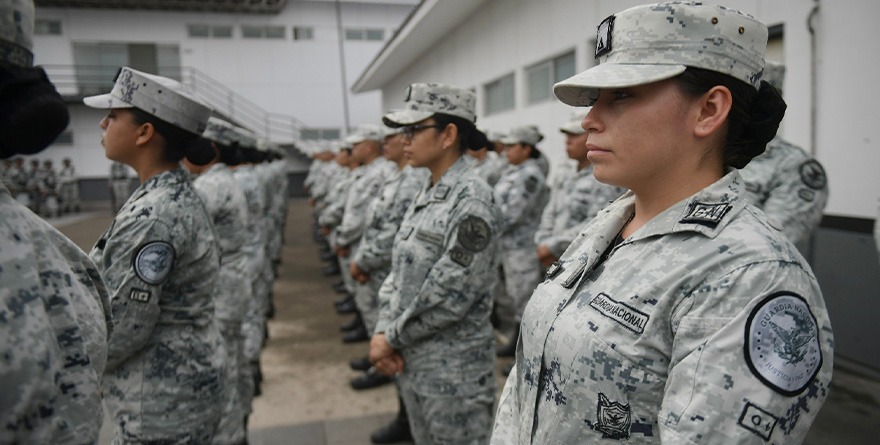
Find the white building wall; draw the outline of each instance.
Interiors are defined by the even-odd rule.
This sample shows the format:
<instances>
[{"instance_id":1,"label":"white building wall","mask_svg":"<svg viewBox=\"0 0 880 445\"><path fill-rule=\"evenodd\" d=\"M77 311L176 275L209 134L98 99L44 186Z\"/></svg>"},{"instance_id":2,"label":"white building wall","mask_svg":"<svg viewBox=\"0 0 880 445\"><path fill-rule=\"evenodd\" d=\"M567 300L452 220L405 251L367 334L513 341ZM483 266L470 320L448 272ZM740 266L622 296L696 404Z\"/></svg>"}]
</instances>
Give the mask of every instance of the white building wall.
<instances>
[{"instance_id":1,"label":"white building wall","mask_svg":"<svg viewBox=\"0 0 880 445\"><path fill-rule=\"evenodd\" d=\"M870 44L880 40L880 28L873 26L880 13L880 1L867 0L844 1L778 0L705 1L727 5L751 14L769 25L784 24L784 62L788 66L784 94L789 107L780 132L787 139L815 153L828 172L831 194L826 214L874 219L880 194L880 174L873 172L880 163L880 126L874 124L874 104L880 103L880 89L871 86L880 63L870 50ZM581 71L593 65L593 41L597 24L608 15L644 2L629 0L489 0L381 88L384 110L402 105L404 88L412 82L434 81L476 88L478 99L478 128L503 131L515 125L538 124L546 138L538 147L550 158L554 171L567 162L559 126L570 117L572 109L554 99L532 105L526 104L525 67L575 49L577 70ZM516 109L485 116L483 85L511 73L515 73ZM816 144L811 139L811 38L807 20L816 4L820 7L815 20L817 47L816 60L817 103Z\"/></svg>"},{"instance_id":2,"label":"white building wall","mask_svg":"<svg viewBox=\"0 0 880 445\"><path fill-rule=\"evenodd\" d=\"M69 8L37 8L37 19L59 19L62 24L62 36L34 36L35 65L74 65L73 42L107 42L173 44L180 46L181 66L196 68L267 111L293 116L309 128L338 128L345 132L336 11L334 1L289 1L283 11L277 15ZM418 0L342 1L342 27L384 29L385 41L345 41L345 60L348 85L352 83L381 48L412 9ZM60 159L70 155L82 177L106 177L110 167L99 144L101 130L96 127L101 115L81 106L71 105L74 145L54 146L36 156L40 158ZM377 123L381 116L381 92L349 94L350 124ZM229 39L187 37L187 24L233 25L233 37ZM284 25L285 39L243 39L241 25ZM293 26L313 27L314 40L293 40Z\"/></svg>"}]
</instances>

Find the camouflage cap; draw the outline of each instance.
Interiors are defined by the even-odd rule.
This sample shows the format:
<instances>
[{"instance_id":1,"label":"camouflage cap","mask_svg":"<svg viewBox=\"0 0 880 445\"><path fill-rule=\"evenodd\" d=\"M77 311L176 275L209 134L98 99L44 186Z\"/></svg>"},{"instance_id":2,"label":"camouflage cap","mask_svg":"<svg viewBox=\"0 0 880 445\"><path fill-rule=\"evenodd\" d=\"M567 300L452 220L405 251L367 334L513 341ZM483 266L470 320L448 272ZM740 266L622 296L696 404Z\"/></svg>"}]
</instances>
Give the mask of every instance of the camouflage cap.
<instances>
[{"instance_id":1,"label":"camouflage cap","mask_svg":"<svg viewBox=\"0 0 880 445\"><path fill-rule=\"evenodd\" d=\"M763 79L769 83L775 88L781 92L783 91L784 78L786 67L781 63L769 60L765 60L765 66Z\"/></svg>"},{"instance_id":2,"label":"camouflage cap","mask_svg":"<svg viewBox=\"0 0 880 445\"><path fill-rule=\"evenodd\" d=\"M204 138L222 145L231 145L239 140L235 132L235 126L228 122L217 117L211 116L208 121L207 127L202 135Z\"/></svg>"},{"instance_id":3,"label":"camouflage cap","mask_svg":"<svg viewBox=\"0 0 880 445\"><path fill-rule=\"evenodd\" d=\"M352 133L346 139L353 145L366 141L371 141L382 142L385 137L385 132L384 128L377 125L366 124L359 127Z\"/></svg>"},{"instance_id":4,"label":"camouflage cap","mask_svg":"<svg viewBox=\"0 0 880 445\"><path fill-rule=\"evenodd\" d=\"M187 87L173 79L141 72L128 67L122 67L111 92L106 94L86 97L82 101L88 106L101 109L120 108L137 108L175 126L198 135L203 134L212 110L196 98Z\"/></svg>"},{"instance_id":5,"label":"camouflage cap","mask_svg":"<svg viewBox=\"0 0 880 445\"><path fill-rule=\"evenodd\" d=\"M506 134L502 132L496 131L488 131L487 133L486 131L487 139L491 142L495 142L500 141L507 136L506 135Z\"/></svg>"},{"instance_id":6,"label":"camouflage cap","mask_svg":"<svg viewBox=\"0 0 880 445\"><path fill-rule=\"evenodd\" d=\"M554 85L554 93L560 101L573 106L590 106L598 95L598 89L630 87L647 84L671 78L685 71L686 67L696 67L723 73L759 88L763 70L768 31L764 24L750 16L722 6L704 5L699 2L671 2L637 6L608 17L599 24L597 36L596 58L600 60L600 64Z\"/></svg>"},{"instance_id":7,"label":"camouflage cap","mask_svg":"<svg viewBox=\"0 0 880 445\"><path fill-rule=\"evenodd\" d=\"M29 67L33 65L32 41L34 26L35 7L32 0L0 0L0 65L10 65L22 67Z\"/></svg>"},{"instance_id":8,"label":"camouflage cap","mask_svg":"<svg viewBox=\"0 0 880 445\"><path fill-rule=\"evenodd\" d=\"M404 128L402 127L398 127L394 128L386 126L383 129L384 133L384 137L387 138L394 135L403 133Z\"/></svg>"},{"instance_id":9,"label":"camouflage cap","mask_svg":"<svg viewBox=\"0 0 880 445\"><path fill-rule=\"evenodd\" d=\"M436 83L413 83L406 88L405 109L392 111L383 116L383 122L390 127L398 127L412 125L430 117L436 113L440 113L460 117L471 122L476 122L476 96L474 92L460 87Z\"/></svg>"},{"instance_id":10,"label":"camouflage cap","mask_svg":"<svg viewBox=\"0 0 880 445\"><path fill-rule=\"evenodd\" d=\"M522 126L511 129L507 135L499 140L503 144L515 144L520 143L535 146L541 141L542 141L544 137L540 132L537 126L533 125Z\"/></svg>"},{"instance_id":11,"label":"camouflage cap","mask_svg":"<svg viewBox=\"0 0 880 445\"><path fill-rule=\"evenodd\" d=\"M578 135L586 133L586 130L583 129L582 124L586 116L590 109L582 110L574 112L568 121L564 125L559 128L562 133L573 135Z\"/></svg>"},{"instance_id":12,"label":"camouflage cap","mask_svg":"<svg viewBox=\"0 0 880 445\"><path fill-rule=\"evenodd\" d=\"M234 129L234 134L237 141L240 147L247 148L255 149L257 146L257 136L252 132L242 127L235 126Z\"/></svg>"}]
</instances>

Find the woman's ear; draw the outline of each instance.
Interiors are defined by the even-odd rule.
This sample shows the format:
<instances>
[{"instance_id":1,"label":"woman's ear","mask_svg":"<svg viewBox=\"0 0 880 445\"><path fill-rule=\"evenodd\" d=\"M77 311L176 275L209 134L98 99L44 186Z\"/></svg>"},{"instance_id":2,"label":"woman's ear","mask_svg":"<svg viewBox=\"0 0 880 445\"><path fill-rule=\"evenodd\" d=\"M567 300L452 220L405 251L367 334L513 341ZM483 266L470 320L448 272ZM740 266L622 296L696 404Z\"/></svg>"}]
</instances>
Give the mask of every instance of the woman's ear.
<instances>
[{"instance_id":1,"label":"woman's ear","mask_svg":"<svg viewBox=\"0 0 880 445\"><path fill-rule=\"evenodd\" d=\"M694 127L694 135L698 137L708 137L716 133L723 128L733 104L733 100L730 90L724 86L715 86L701 96L698 100L699 112Z\"/></svg>"},{"instance_id":2,"label":"woman's ear","mask_svg":"<svg viewBox=\"0 0 880 445\"><path fill-rule=\"evenodd\" d=\"M456 140L458 136L458 127L452 123L446 125L440 133L442 146L443 150L454 146Z\"/></svg>"},{"instance_id":3,"label":"woman's ear","mask_svg":"<svg viewBox=\"0 0 880 445\"><path fill-rule=\"evenodd\" d=\"M155 128L152 123L147 122L140 125L137 129L137 134L136 145L145 145L153 139L156 134Z\"/></svg>"}]
</instances>

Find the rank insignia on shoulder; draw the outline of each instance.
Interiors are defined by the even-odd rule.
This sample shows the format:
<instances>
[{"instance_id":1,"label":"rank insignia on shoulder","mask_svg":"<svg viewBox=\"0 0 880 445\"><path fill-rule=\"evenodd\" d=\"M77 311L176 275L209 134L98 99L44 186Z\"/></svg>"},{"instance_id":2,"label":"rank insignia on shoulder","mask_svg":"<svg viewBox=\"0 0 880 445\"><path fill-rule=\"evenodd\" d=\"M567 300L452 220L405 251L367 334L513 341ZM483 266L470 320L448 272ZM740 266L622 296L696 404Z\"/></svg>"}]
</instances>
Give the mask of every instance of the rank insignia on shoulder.
<instances>
[{"instance_id":1,"label":"rank insignia on shoulder","mask_svg":"<svg viewBox=\"0 0 880 445\"><path fill-rule=\"evenodd\" d=\"M162 241L153 241L142 245L135 253L132 259L132 265L137 276L146 283L152 285L157 285L162 283L166 280L172 269L176 258L176 254L174 249L169 243Z\"/></svg>"},{"instance_id":2,"label":"rank insignia on shoulder","mask_svg":"<svg viewBox=\"0 0 880 445\"><path fill-rule=\"evenodd\" d=\"M765 298L754 307L748 317L745 328L744 354L746 363L754 375L763 383L778 393L790 397L800 394L811 384L821 367L823 359L819 341L819 330L817 321L805 299L799 295L792 292L784 291L775 293Z\"/></svg>"},{"instance_id":3,"label":"rank insignia on shoulder","mask_svg":"<svg viewBox=\"0 0 880 445\"><path fill-rule=\"evenodd\" d=\"M564 266L558 261L555 261L547 270L545 276L545 280L551 280L565 270Z\"/></svg>"},{"instance_id":4,"label":"rank insignia on shoulder","mask_svg":"<svg viewBox=\"0 0 880 445\"><path fill-rule=\"evenodd\" d=\"M769 441L772 435L773 430L779 421L777 417L747 400L744 408L738 420L738 425L750 431L760 437L765 441Z\"/></svg>"},{"instance_id":5,"label":"rank insignia on shoulder","mask_svg":"<svg viewBox=\"0 0 880 445\"><path fill-rule=\"evenodd\" d=\"M444 184L438 184L433 194L433 198L440 200L445 200L450 190L450 187Z\"/></svg>"},{"instance_id":6,"label":"rank insignia on shoulder","mask_svg":"<svg viewBox=\"0 0 880 445\"><path fill-rule=\"evenodd\" d=\"M147 291L135 288L132 288L130 292L129 297L131 300L140 302L145 303L149 302L151 294L149 291Z\"/></svg>"},{"instance_id":7,"label":"rank insignia on shoulder","mask_svg":"<svg viewBox=\"0 0 880 445\"><path fill-rule=\"evenodd\" d=\"M679 222L682 223L690 223L703 225L712 228L716 227L722 220L732 207L732 205L725 203L719 203L711 204L696 202L692 202L687 213Z\"/></svg>"}]
</instances>

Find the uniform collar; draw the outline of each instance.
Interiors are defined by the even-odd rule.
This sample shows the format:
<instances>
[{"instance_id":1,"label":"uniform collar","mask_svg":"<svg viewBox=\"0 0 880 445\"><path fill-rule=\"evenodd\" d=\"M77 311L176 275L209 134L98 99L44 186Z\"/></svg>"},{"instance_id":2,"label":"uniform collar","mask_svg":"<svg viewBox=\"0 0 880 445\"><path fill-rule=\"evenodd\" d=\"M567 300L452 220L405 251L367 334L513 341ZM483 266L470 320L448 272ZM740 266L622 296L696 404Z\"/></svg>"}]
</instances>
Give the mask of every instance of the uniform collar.
<instances>
[{"instance_id":1,"label":"uniform collar","mask_svg":"<svg viewBox=\"0 0 880 445\"><path fill-rule=\"evenodd\" d=\"M417 200L417 205L424 205L430 202L441 202L447 200L451 195L453 189L459 181L462 175L471 169L465 157L461 155L457 161L450 166L437 183L432 186L430 182L430 176L426 179L426 183Z\"/></svg>"},{"instance_id":2,"label":"uniform collar","mask_svg":"<svg viewBox=\"0 0 880 445\"><path fill-rule=\"evenodd\" d=\"M716 237L726 226L749 202L745 197L745 183L736 169L729 168L726 175L714 183L686 199L674 205L655 217L630 237L627 241L631 241L661 235L683 232L695 232L711 238ZM635 197L632 192L628 192L618 202L630 209L634 208Z\"/></svg>"},{"instance_id":3,"label":"uniform collar","mask_svg":"<svg viewBox=\"0 0 880 445\"><path fill-rule=\"evenodd\" d=\"M139 197L151 190L163 187L175 186L182 183L188 182L188 178L187 173L181 168L175 168L177 169L168 170L155 175L146 180L133 194Z\"/></svg>"}]
</instances>

